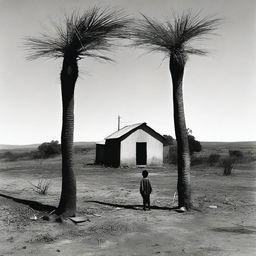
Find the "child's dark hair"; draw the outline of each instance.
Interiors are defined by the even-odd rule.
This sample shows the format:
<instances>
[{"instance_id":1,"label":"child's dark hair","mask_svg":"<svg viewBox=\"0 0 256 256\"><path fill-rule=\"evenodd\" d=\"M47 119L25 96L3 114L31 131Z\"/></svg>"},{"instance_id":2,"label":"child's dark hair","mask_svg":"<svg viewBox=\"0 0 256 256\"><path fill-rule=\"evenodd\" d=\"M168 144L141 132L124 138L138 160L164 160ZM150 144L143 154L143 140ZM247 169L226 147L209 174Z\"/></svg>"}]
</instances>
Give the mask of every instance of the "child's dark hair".
<instances>
[{"instance_id":1,"label":"child's dark hair","mask_svg":"<svg viewBox=\"0 0 256 256\"><path fill-rule=\"evenodd\" d=\"M143 170L142 173L143 178L146 178L148 175L148 171L147 170Z\"/></svg>"}]
</instances>

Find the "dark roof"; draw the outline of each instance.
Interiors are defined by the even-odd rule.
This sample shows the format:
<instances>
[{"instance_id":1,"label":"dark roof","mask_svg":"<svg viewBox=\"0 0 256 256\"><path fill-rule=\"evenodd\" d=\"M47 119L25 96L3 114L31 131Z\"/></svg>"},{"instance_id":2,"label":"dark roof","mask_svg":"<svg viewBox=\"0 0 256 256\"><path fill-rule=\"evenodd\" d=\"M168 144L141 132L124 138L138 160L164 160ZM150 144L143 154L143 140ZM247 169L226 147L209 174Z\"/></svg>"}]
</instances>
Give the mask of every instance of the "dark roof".
<instances>
[{"instance_id":1,"label":"dark roof","mask_svg":"<svg viewBox=\"0 0 256 256\"><path fill-rule=\"evenodd\" d=\"M115 139L122 140L126 138L131 134L136 131L136 130L141 129L148 133L155 138L160 141L162 142L166 139L164 137L151 128L145 123L139 123L135 124L126 126L119 130L106 137L105 140Z\"/></svg>"}]
</instances>

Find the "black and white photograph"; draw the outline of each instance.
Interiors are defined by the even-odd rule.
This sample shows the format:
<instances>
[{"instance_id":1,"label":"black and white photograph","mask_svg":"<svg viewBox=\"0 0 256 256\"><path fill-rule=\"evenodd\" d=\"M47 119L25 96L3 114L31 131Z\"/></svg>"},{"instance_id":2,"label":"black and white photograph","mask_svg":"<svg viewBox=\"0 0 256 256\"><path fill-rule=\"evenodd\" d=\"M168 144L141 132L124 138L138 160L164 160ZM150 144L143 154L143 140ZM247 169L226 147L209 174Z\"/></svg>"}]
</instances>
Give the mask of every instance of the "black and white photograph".
<instances>
[{"instance_id":1,"label":"black and white photograph","mask_svg":"<svg viewBox=\"0 0 256 256\"><path fill-rule=\"evenodd\" d=\"M0 172L0 256L155 256L256 256L256 104L256 1L252 0L30 0L0 0Z\"/></svg>"}]
</instances>

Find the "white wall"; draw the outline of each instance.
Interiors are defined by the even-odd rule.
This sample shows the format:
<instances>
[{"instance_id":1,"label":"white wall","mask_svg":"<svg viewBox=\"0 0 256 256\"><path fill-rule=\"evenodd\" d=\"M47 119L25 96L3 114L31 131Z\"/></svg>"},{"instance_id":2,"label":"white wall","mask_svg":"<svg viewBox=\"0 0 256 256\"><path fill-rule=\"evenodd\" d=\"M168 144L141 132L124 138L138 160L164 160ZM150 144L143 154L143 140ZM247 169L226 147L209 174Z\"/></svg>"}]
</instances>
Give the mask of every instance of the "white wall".
<instances>
[{"instance_id":1,"label":"white wall","mask_svg":"<svg viewBox=\"0 0 256 256\"><path fill-rule=\"evenodd\" d=\"M123 166L136 166L136 142L146 142L147 144L147 165L156 166L161 166L163 163L163 144L158 140L151 136L151 135L140 129L139 129L133 133L121 142L121 146L120 153L121 154L120 161L120 165Z\"/></svg>"}]
</instances>

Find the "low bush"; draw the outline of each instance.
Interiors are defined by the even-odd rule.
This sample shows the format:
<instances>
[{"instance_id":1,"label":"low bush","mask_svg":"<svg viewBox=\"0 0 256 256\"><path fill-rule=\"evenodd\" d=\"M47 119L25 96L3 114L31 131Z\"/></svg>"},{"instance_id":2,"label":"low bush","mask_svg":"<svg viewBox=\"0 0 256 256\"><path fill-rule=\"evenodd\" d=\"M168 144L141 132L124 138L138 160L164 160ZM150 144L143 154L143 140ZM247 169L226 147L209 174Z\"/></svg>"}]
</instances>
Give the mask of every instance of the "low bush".
<instances>
[{"instance_id":1,"label":"low bush","mask_svg":"<svg viewBox=\"0 0 256 256\"><path fill-rule=\"evenodd\" d=\"M37 150L33 151L31 151L30 154L30 159L38 159L45 158L41 155L43 154Z\"/></svg>"},{"instance_id":2,"label":"low bush","mask_svg":"<svg viewBox=\"0 0 256 256\"><path fill-rule=\"evenodd\" d=\"M168 159L168 163L171 164L177 165L177 150L176 146L170 146L169 150Z\"/></svg>"},{"instance_id":3,"label":"low bush","mask_svg":"<svg viewBox=\"0 0 256 256\"><path fill-rule=\"evenodd\" d=\"M168 154L164 160L164 162L171 164L177 165L177 147L174 145L169 147L169 150ZM207 158L204 156L198 156L192 155L191 158L191 165L196 165L203 164L207 162Z\"/></svg>"},{"instance_id":4,"label":"low bush","mask_svg":"<svg viewBox=\"0 0 256 256\"><path fill-rule=\"evenodd\" d=\"M2 155L2 158L6 160L7 161L16 161L18 158L18 154L17 153L13 153L13 152L8 151L6 152Z\"/></svg>"},{"instance_id":5,"label":"low bush","mask_svg":"<svg viewBox=\"0 0 256 256\"><path fill-rule=\"evenodd\" d=\"M23 160L29 160L35 158L33 157L36 151L20 152L12 152L8 151L3 154L2 153L1 159L4 159L6 161L10 161L10 162L14 161Z\"/></svg>"},{"instance_id":6,"label":"low bush","mask_svg":"<svg viewBox=\"0 0 256 256\"><path fill-rule=\"evenodd\" d=\"M221 166L224 168L223 175L227 176L231 175L232 170L234 166L236 159L235 161L234 157L232 157L228 156L228 157L221 159L220 162Z\"/></svg>"},{"instance_id":7,"label":"low bush","mask_svg":"<svg viewBox=\"0 0 256 256\"><path fill-rule=\"evenodd\" d=\"M208 158L204 156L191 156L191 166L199 165L204 164L206 163Z\"/></svg>"},{"instance_id":8,"label":"low bush","mask_svg":"<svg viewBox=\"0 0 256 256\"><path fill-rule=\"evenodd\" d=\"M210 154L207 161L208 165L213 166L218 163L219 163L219 161L221 157L221 155L217 154Z\"/></svg>"},{"instance_id":9,"label":"low bush","mask_svg":"<svg viewBox=\"0 0 256 256\"><path fill-rule=\"evenodd\" d=\"M165 138L164 142L164 146L169 146L174 144L174 138L172 136L168 135L163 135L164 139Z\"/></svg>"},{"instance_id":10,"label":"low bush","mask_svg":"<svg viewBox=\"0 0 256 256\"><path fill-rule=\"evenodd\" d=\"M254 150L255 151L251 150L247 150L249 151L244 152L242 159L240 159L240 161L247 162L249 162L256 161L256 151Z\"/></svg>"},{"instance_id":11,"label":"low bush","mask_svg":"<svg viewBox=\"0 0 256 256\"><path fill-rule=\"evenodd\" d=\"M229 156L237 159L242 159L244 155L243 154L241 151L237 150L229 150Z\"/></svg>"},{"instance_id":12,"label":"low bush","mask_svg":"<svg viewBox=\"0 0 256 256\"><path fill-rule=\"evenodd\" d=\"M195 137L190 134L188 135L188 139L189 147L190 155L192 155L196 152L200 152L202 151L202 147L200 142L195 139Z\"/></svg>"},{"instance_id":13,"label":"low bush","mask_svg":"<svg viewBox=\"0 0 256 256\"><path fill-rule=\"evenodd\" d=\"M51 142L47 142L43 143L38 147L38 151L40 152L42 158L46 158L53 157L60 154L61 152L61 148L60 144L56 141L52 140Z\"/></svg>"}]
</instances>

